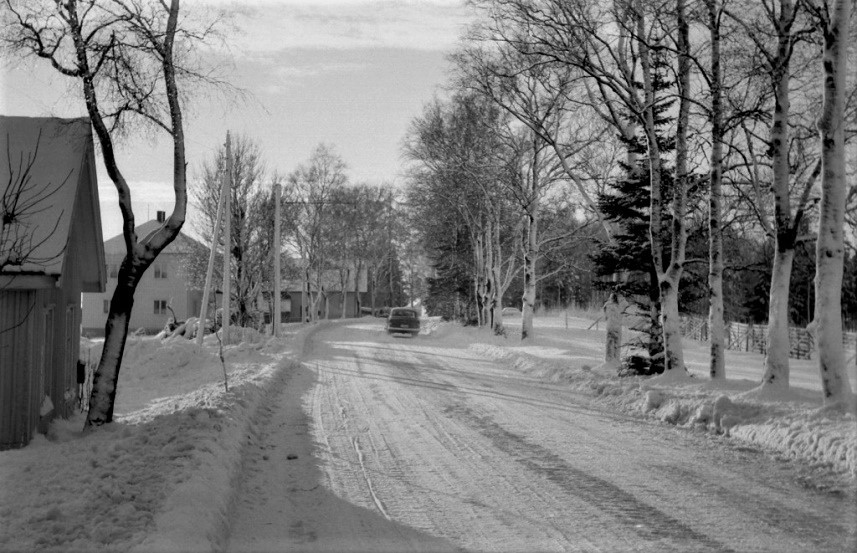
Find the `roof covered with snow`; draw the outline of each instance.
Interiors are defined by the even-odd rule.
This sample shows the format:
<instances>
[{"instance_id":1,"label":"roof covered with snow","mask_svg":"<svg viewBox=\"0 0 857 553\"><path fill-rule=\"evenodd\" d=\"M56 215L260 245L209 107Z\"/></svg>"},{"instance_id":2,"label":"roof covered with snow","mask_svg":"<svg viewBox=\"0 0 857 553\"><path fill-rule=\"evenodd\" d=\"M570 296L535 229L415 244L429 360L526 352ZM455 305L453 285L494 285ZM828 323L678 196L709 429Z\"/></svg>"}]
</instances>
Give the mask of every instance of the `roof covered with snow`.
<instances>
[{"instance_id":1,"label":"roof covered with snow","mask_svg":"<svg viewBox=\"0 0 857 553\"><path fill-rule=\"evenodd\" d=\"M162 252L162 254L188 254L196 248L206 248L201 243L181 232ZM126 252L123 234L119 234L105 241L104 248L106 255L124 255ZM136 227L137 240L139 240L160 228L165 222L160 222L156 219L152 219Z\"/></svg>"},{"instance_id":2,"label":"roof covered with snow","mask_svg":"<svg viewBox=\"0 0 857 553\"><path fill-rule=\"evenodd\" d=\"M89 120L84 118L73 119L0 116L0 191L4 224L0 238L0 265L3 273L39 275L58 278L62 276L68 242L75 221L84 221L80 226L82 255L96 263L84 263L83 281L93 286L103 281L103 257L100 215L92 136Z\"/></svg>"}]
</instances>

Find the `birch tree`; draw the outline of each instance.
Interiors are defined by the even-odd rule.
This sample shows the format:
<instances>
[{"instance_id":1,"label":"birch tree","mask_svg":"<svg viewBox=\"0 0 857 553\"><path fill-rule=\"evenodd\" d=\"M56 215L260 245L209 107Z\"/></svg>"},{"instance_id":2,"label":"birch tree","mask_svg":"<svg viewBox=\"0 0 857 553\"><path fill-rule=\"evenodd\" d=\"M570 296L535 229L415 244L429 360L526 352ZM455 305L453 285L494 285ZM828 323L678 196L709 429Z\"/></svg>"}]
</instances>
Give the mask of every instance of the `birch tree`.
<instances>
[{"instance_id":1,"label":"birch tree","mask_svg":"<svg viewBox=\"0 0 857 553\"><path fill-rule=\"evenodd\" d=\"M405 147L405 153L415 163L410 174L409 201L415 214L429 215L423 211L428 206L437 211L457 213L470 242L474 294L477 305L477 324L492 325L497 332L502 332L501 295L508 284L500 274L507 263L499 245L502 215L502 179L508 176L508 168L502 163L504 147L500 140L498 126L502 120L496 108L476 95L458 93L447 103L436 101L426 106L423 116L414 119Z\"/></svg>"},{"instance_id":2,"label":"birch tree","mask_svg":"<svg viewBox=\"0 0 857 553\"><path fill-rule=\"evenodd\" d=\"M176 238L185 220L187 198L184 124L180 86L211 81L210 77L194 69L193 46L211 38L213 27L207 26L195 31L179 21L179 0L157 3L140 0L66 0L62 2L4 0L4 39L7 46L18 53L44 60L62 75L76 80L80 86L80 96L99 142L107 173L118 193L126 254L120 266L117 285L110 303L105 329L105 344L95 375L86 426L98 426L112 421L116 390L136 288L142 276L161 251ZM143 123L167 134L173 142L173 183L175 207L163 225L145 237L137 237L131 190L116 158L115 137L133 122Z\"/></svg>"},{"instance_id":3,"label":"birch tree","mask_svg":"<svg viewBox=\"0 0 857 553\"><path fill-rule=\"evenodd\" d=\"M723 293L723 274L722 205L723 141L724 137L722 95L721 57L720 53L721 43L720 33L722 12L721 3L717 0L706 0L706 8L710 41L710 49L711 137L708 232L709 230L709 335L710 345L709 374L712 379L725 379L725 335Z\"/></svg>"},{"instance_id":4,"label":"birch tree","mask_svg":"<svg viewBox=\"0 0 857 553\"><path fill-rule=\"evenodd\" d=\"M793 0L767 0L762 3L760 21L748 16L746 10L738 14L728 10L724 12L744 28L748 37L763 60L773 102L768 142L768 154L770 158L772 181L770 187L773 193L773 226L763 216L763 225L768 227L775 244L769 299L767 350L761 389L789 389L789 291L798 235L817 171L804 181L794 209L792 195L792 170L790 160L790 134L792 68L791 64L797 46L808 30L800 26L800 10ZM753 141L748 132L747 144L751 149ZM772 39L774 43L773 48L769 43Z\"/></svg>"},{"instance_id":5,"label":"birch tree","mask_svg":"<svg viewBox=\"0 0 857 553\"><path fill-rule=\"evenodd\" d=\"M256 322L255 302L269 278L269 267L271 255L273 206L267 189L263 188L266 183L266 169L257 144L247 136L240 135L231 140L232 164L232 174L230 180L231 242L229 246L232 270L231 302L235 307L238 326L250 326ZM189 195L201 214L200 218L191 223L201 236L211 244L218 204L221 194L221 183L226 170L226 146L220 145L212 158L203 163L200 177L189 185ZM189 277L196 282L204 282L207 260L207 251L204 255L195 255L188 267ZM219 282L222 277L221 265L217 264L214 272L215 282Z\"/></svg>"},{"instance_id":6,"label":"birch tree","mask_svg":"<svg viewBox=\"0 0 857 553\"><path fill-rule=\"evenodd\" d=\"M810 9L816 20L822 40L823 94L822 112L818 122L821 147L821 196L817 245L815 286L816 292L815 318L819 369L825 406L839 405L854 411L854 395L848 381L842 337L841 297L844 254L844 214L847 196L845 153L845 106L847 94L848 44L853 0L819 0L810 4Z\"/></svg>"},{"instance_id":7,"label":"birch tree","mask_svg":"<svg viewBox=\"0 0 857 553\"><path fill-rule=\"evenodd\" d=\"M305 319L316 323L326 283L324 279L330 252L327 229L331 221L331 203L337 190L344 186L347 180L345 163L331 146L320 144L314 149L308 162L301 165L288 176L288 186L284 196L284 202L294 205L293 216L287 223L289 240L294 248L301 255L301 266L307 300L302 306L306 310Z\"/></svg>"},{"instance_id":8,"label":"birch tree","mask_svg":"<svg viewBox=\"0 0 857 553\"><path fill-rule=\"evenodd\" d=\"M575 68L585 77L591 95L601 107L598 111L628 139L627 133L641 131L646 140L646 156L650 179L650 240L661 296L661 314L667 371L681 376L685 375L677 308L678 288L682 272L686 242L683 217L686 207L680 204L686 195L678 189L671 206L665 199L662 187L663 154L658 139L658 127L663 123L659 114L674 97L686 102L688 90L678 81L675 93L667 97L657 91L658 81L657 66L666 54L675 51L679 66L685 66L687 59L687 37L684 1L653 4L637 0L606 5L598 2L565 2L561 0L548 0L536 3L523 0L495 1L491 6L497 13L496 18L511 22L519 30L505 40L520 51ZM668 259L665 254L667 246L662 238L663 212L669 208L677 216L672 220ZM677 168L679 186L687 185L686 172ZM668 37L678 28L678 42L667 48ZM679 80L684 79L688 73L675 69ZM631 119L635 124L621 123Z\"/></svg>"},{"instance_id":9,"label":"birch tree","mask_svg":"<svg viewBox=\"0 0 857 553\"><path fill-rule=\"evenodd\" d=\"M522 299L522 339L531 338L534 332L532 320L536 299L537 265L540 254L539 220L542 212L541 200L561 175L574 183L585 207L607 228L599 209L591 199L573 167L576 159L595 149L603 130L590 124L589 119L570 107L574 77L565 67L537 62L512 49L502 47L492 50L478 46L464 50L456 56L461 85L476 91L510 115L521 130L514 129L509 134L527 137L517 143L522 163L522 176L512 180L510 193L520 208L524 221L524 291ZM479 41L488 41L490 37L480 37Z\"/></svg>"}]
</instances>

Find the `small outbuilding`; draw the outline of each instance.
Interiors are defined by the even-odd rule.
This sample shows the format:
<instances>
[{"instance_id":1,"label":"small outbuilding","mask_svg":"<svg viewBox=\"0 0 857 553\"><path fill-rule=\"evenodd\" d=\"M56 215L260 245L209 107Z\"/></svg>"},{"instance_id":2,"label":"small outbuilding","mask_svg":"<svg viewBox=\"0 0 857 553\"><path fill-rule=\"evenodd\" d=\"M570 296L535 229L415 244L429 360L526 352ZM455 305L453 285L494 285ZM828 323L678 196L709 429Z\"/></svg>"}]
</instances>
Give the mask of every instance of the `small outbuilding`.
<instances>
[{"instance_id":1,"label":"small outbuilding","mask_svg":"<svg viewBox=\"0 0 857 553\"><path fill-rule=\"evenodd\" d=\"M20 448L30 441L39 423L55 416L69 417L78 403L77 366L80 346L81 292L103 292L106 277L92 132L89 119L32 118L0 116L0 270L0 449Z\"/></svg>"}]
</instances>

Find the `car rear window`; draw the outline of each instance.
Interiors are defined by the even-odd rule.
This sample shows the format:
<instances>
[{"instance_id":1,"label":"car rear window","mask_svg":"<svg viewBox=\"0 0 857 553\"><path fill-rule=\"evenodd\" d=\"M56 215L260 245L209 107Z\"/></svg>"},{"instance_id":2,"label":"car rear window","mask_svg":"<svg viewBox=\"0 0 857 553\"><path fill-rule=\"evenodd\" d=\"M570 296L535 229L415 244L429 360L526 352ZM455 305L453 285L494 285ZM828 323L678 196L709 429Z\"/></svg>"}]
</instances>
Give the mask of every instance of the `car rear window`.
<instances>
[{"instance_id":1,"label":"car rear window","mask_svg":"<svg viewBox=\"0 0 857 553\"><path fill-rule=\"evenodd\" d=\"M391 316L395 317L410 318L416 318L416 312L412 310L406 309L393 309L391 312Z\"/></svg>"}]
</instances>

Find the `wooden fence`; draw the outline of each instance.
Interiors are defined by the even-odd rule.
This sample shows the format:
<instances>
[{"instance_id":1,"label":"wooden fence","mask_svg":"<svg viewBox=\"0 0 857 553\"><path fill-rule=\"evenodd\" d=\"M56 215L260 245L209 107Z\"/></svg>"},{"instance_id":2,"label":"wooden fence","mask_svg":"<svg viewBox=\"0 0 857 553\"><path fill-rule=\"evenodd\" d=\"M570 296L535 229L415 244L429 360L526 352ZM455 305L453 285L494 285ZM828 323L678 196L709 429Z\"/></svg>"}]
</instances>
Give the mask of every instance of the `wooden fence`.
<instances>
[{"instance_id":1,"label":"wooden fence","mask_svg":"<svg viewBox=\"0 0 857 553\"><path fill-rule=\"evenodd\" d=\"M758 325L726 322L726 345L727 349L742 351L754 351L762 354L766 353L766 344L767 325L762 324ZM797 359L810 359L815 347L813 334L805 328L789 327L790 350L789 357ZM681 321L682 334L685 338L705 342L709 341L708 322L706 318L691 316L682 316ZM857 332L843 332L843 343L848 351L857 348Z\"/></svg>"}]
</instances>

